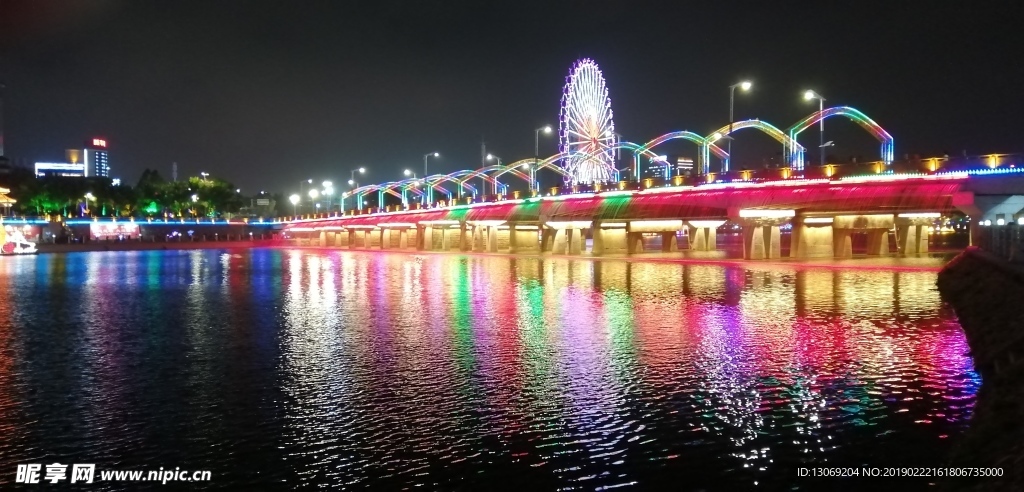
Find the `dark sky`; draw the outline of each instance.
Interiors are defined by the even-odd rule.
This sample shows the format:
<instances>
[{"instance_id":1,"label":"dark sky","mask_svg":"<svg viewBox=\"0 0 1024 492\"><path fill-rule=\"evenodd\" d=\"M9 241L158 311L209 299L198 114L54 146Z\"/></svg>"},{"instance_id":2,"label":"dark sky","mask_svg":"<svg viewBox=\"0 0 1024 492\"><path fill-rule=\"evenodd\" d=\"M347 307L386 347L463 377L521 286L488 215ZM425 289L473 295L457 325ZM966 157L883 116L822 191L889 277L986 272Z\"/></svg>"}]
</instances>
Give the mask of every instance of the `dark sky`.
<instances>
[{"instance_id":1,"label":"dark sky","mask_svg":"<svg viewBox=\"0 0 1024 492\"><path fill-rule=\"evenodd\" d=\"M169 177L171 161L179 162L179 177L207 171L247 189L294 192L303 178L347 180L350 168L367 165L373 182L397 179L404 168L421 169L423 153L438 149L444 158L430 163L433 172L479 167L481 137L505 161L533 156L533 128L557 122L560 96L567 71L578 57L591 57L601 66L609 87L618 132L639 143L669 131L687 129L706 135L728 121L728 85L747 77L756 83L751 94L737 94L736 119L758 117L784 129L817 108L801 99L803 89L816 89L832 104L857 106L895 136L897 154L1020 152L1024 133L1024 8L1015 3L887 1L784 2L582 1L565 2L351 1L52 1L0 0L0 80L8 86L4 95L7 156L27 162L62 159L63 151L97 135L110 140L112 173L133 183L147 166ZM877 143L851 122L829 119L825 139L836 141L835 154L877 159ZM735 162L757 161L777 148L770 138L750 130L736 135ZM541 138L542 155L556 152L556 138ZM808 130L800 141L816 147L816 132ZM693 153L687 144L679 143L664 152Z\"/></svg>"}]
</instances>

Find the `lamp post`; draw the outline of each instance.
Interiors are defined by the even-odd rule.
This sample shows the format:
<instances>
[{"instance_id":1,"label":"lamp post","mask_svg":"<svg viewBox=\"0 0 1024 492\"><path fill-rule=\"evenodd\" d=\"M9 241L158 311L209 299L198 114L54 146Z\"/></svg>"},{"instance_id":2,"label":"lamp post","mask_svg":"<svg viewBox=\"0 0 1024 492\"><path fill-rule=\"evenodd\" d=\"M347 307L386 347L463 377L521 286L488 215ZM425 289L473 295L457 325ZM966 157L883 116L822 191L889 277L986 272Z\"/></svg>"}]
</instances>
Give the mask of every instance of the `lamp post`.
<instances>
[{"instance_id":1,"label":"lamp post","mask_svg":"<svg viewBox=\"0 0 1024 492\"><path fill-rule=\"evenodd\" d=\"M730 86L729 132L730 138L733 129L734 117L734 98L735 90L738 86L744 92L749 91L752 86L751 81L742 81ZM732 154L731 147L732 138L728 139L728 156L725 162L726 162L724 172L728 172L730 167Z\"/></svg>"},{"instance_id":2,"label":"lamp post","mask_svg":"<svg viewBox=\"0 0 1024 492\"><path fill-rule=\"evenodd\" d=\"M308 184L311 185L313 181L310 177L309 179L308 179L304 181L300 181L300 188L299 192L300 198L300 203L301 201L301 196L303 193L303 188L304 184Z\"/></svg>"},{"instance_id":3,"label":"lamp post","mask_svg":"<svg viewBox=\"0 0 1024 492\"><path fill-rule=\"evenodd\" d=\"M350 178L349 183L350 185L354 181L355 175L357 172L361 174L365 174L365 169L364 167L360 167L356 169L352 169L350 172Z\"/></svg>"},{"instance_id":4,"label":"lamp post","mask_svg":"<svg viewBox=\"0 0 1024 492\"><path fill-rule=\"evenodd\" d=\"M501 166L501 159L497 156L489 153L485 156L487 160L495 160L498 166ZM499 193L497 187L497 182L495 179L495 184L493 185L494 189L492 190L496 195ZM486 177L482 178L483 182L482 191L485 191L486 185Z\"/></svg>"},{"instance_id":5,"label":"lamp post","mask_svg":"<svg viewBox=\"0 0 1024 492\"><path fill-rule=\"evenodd\" d=\"M530 191L540 188L537 185L535 175L537 166L539 165L539 136L541 132L548 134L552 133L552 127L549 125L545 125L544 127L535 129L535 157L533 165L531 168L531 176Z\"/></svg>"},{"instance_id":6,"label":"lamp post","mask_svg":"<svg viewBox=\"0 0 1024 492\"><path fill-rule=\"evenodd\" d=\"M209 173L205 172L200 172L201 178L202 176L203 181L207 181L207 177L209 176Z\"/></svg>"},{"instance_id":7,"label":"lamp post","mask_svg":"<svg viewBox=\"0 0 1024 492\"><path fill-rule=\"evenodd\" d=\"M333 183L329 180L325 180L322 184L324 188L322 192L327 202L327 212L331 212L333 207L331 195L333 195Z\"/></svg>"},{"instance_id":8,"label":"lamp post","mask_svg":"<svg viewBox=\"0 0 1024 492\"><path fill-rule=\"evenodd\" d=\"M821 95L812 90L807 90L804 94L804 99L806 100L819 99L819 121L820 125L819 130L819 142L820 164L823 168L825 165L825 156L824 152L825 146L823 137L824 133L824 118L822 117L823 109L823 104L825 100Z\"/></svg>"},{"instance_id":9,"label":"lamp post","mask_svg":"<svg viewBox=\"0 0 1024 492\"><path fill-rule=\"evenodd\" d=\"M297 215L297 204L298 204L300 200L300 196L297 194L293 194L289 197L289 201L293 204L293 215Z\"/></svg>"},{"instance_id":10,"label":"lamp post","mask_svg":"<svg viewBox=\"0 0 1024 492\"><path fill-rule=\"evenodd\" d=\"M319 192L317 189L313 188L308 191L308 194L312 202L318 198L319 196Z\"/></svg>"},{"instance_id":11,"label":"lamp post","mask_svg":"<svg viewBox=\"0 0 1024 492\"><path fill-rule=\"evenodd\" d=\"M440 156L439 152L434 152L424 154L424 179L426 180L427 176L429 176L428 171L428 158L430 157L439 158ZM426 191L427 195L425 197L426 203L432 203L433 197L432 188L428 187Z\"/></svg>"},{"instance_id":12,"label":"lamp post","mask_svg":"<svg viewBox=\"0 0 1024 492\"><path fill-rule=\"evenodd\" d=\"M402 195L403 205L408 206L407 187L402 187ZM405 169L403 174L406 176L412 176L413 180L418 179L416 173L408 169Z\"/></svg>"}]
</instances>

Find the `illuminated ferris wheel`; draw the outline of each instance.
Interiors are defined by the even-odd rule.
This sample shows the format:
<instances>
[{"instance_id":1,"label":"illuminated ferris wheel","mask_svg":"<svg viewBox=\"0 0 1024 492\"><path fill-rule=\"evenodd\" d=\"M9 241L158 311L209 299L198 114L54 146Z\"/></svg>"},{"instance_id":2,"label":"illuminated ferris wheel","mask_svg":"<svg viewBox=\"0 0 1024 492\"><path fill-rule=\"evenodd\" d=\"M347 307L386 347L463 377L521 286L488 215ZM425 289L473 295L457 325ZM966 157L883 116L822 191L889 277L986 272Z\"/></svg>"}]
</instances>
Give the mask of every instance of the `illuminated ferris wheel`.
<instances>
[{"instance_id":1,"label":"illuminated ferris wheel","mask_svg":"<svg viewBox=\"0 0 1024 492\"><path fill-rule=\"evenodd\" d=\"M616 137L608 92L603 76L596 63L590 59L582 59L575 63L569 75L563 92L560 119L560 149L566 156L563 160L563 167L568 174L565 179L568 184L602 182L613 181L615 172L614 149Z\"/></svg>"}]
</instances>

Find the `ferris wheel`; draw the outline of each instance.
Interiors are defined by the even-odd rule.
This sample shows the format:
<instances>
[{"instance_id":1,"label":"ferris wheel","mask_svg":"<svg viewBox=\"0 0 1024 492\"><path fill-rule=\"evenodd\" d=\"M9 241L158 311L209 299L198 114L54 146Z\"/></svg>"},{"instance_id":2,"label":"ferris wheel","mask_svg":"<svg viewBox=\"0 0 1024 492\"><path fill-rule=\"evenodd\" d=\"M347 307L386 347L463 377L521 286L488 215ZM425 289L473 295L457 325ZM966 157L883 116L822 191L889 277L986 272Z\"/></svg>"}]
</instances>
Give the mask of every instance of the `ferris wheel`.
<instances>
[{"instance_id":1,"label":"ferris wheel","mask_svg":"<svg viewBox=\"0 0 1024 492\"><path fill-rule=\"evenodd\" d=\"M568 173L565 179L568 184L601 182L612 181L615 173L615 147L616 137L610 100L604 78L596 63L590 59L582 59L575 63L567 79L561 102L560 125L560 151L567 156L563 160L563 167Z\"/></svg>"}]
</instances>

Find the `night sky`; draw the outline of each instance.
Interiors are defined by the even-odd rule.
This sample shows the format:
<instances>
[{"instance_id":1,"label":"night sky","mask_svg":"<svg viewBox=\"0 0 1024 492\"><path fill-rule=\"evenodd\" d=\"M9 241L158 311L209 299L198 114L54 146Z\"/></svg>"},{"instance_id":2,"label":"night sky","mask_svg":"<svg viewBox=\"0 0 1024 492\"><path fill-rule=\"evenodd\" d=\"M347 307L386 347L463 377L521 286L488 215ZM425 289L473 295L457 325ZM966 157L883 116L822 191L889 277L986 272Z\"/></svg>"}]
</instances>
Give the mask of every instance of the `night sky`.
<instances>
[{"instance_id":1,"label":"night sky","mask_svg":"<svg viewBox=\"0 0 1024 492\"><path fill-rule=\"evenodd\" d=\"M754 80L754 91L736 96L736 119L759 117L783 129L818 108L800 97L804 89L815 89L832 104L858 107L894 135L897 156L1021 152L1024 133L1024 8L1015 3L889 1L885 2L703 2L577 1L573 2L343 1L54 1L0 0L0 82L4 83L6 154L16 162L63 160L63 151L97 135L110 141L113 175L133 184L144 168L156 168L167 178L173 161L179 164L179 177L206 171L249 190L295 192L303 178L348 180L349 170L363 164L372 171L363 183L399 179L405 167L421 172L423 153L438 150L443 159L431 162L431 172L480 167L480 139L505 162L533 156L534 128L556 122L564 78L577 57L594 58L608 82L617 131L637 143L670 131L688 129L705 135L728 122L728 86L745 78ZM834 118L826 121L826 140L834 140L836 156L861 155L866 161L879 158L876 141L851 122ZM734 163L755 164L778 150L772 139L751 129L735 135ZM691 144L673 143L661 152L695 154ZM557 138L541 137L541 155L557 151ZM816 153L817 131L809 129L800 139Z\"/></svg>"}]
</instances>

